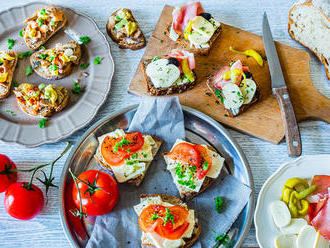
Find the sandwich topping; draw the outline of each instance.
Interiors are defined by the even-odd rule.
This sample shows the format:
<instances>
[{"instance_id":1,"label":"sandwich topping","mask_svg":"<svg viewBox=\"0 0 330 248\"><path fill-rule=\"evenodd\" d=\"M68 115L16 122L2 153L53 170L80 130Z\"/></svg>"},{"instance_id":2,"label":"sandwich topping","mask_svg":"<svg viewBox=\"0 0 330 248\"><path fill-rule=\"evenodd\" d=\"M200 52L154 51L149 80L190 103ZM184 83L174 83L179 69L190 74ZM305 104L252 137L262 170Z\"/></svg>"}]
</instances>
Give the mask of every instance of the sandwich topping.
<instances>
[{"instance_id":1,"label":"sandwich topping","mask_svg":"<svg viewBox=\"0 0 330 248\"><path fill-rule=\"evenodd\" d=\"M104 164L110 167L114 174L118 182L122 183L128 180L136 178L144 174L147 169L148 165L153 159L152 149L156 144L153 138L149 135L144 135L139 132L129 133L125 133L122 129L118 129L112 132L99 137L100 146L98 147L96 157Z\"/></svg>"},{"instance_id":2,"label":"sandwich topping","mask_svg":"<svg viewBox=\"0 0 330 248\"><path fill-rule=\"evenodd\" d=\"M58 28L60 26L66 21L64 14L61 10L53 6L49 6L41 9L38 9L34 16L24 21L28 24L24 30L23 28L23 35L24 39L29 39L32 43L36 43L42 40L46 40L51 33L55 32Z\"/></svg>"},{"instance_id":3,"label":"sandwich topping","mask_svg":"<svg viewBox=\"0 0 330 248\"><path fill-rule=\"evenodd\" d=\"M215 93L219 97L220 101L224 104L225 108L231 110L231 113L238 114L240 107L245 104L249 104L252 100L255 94L257 89L257 85L252 79L252 75L249 71L249 69L247 66L243 66L240 60L235 61L237 62L231 64L231 66L226 66L219 70L211 80L214 87L216 88Z\"/></svg>"},{"instance_id":4,"label":"sandwich topping","mask_svg":"<svg viewBox=\"0 0 330 248\"><path fill-rule=\"evenodd\" d=\"M191 2L181 7L177 7L173 10L172 15L172 24L170 28L170 38L175 41L181 36L186 40L190 42L191 47L193 46L196 48L207 48L210 46L209 42L213 35L220 26L221 24L212 17L210 13L205 13L203 8L200 2Z\"/></svg>"},{"instance_id":5,"label":"sandwich topping","mask_svg":"<svg viewBox=\"0 0 330 248\"><path fill-rule=\"evenodd\" d=\"M154 57L152 61L147 65L146 69L146 73L148 77L149 77L155 88L167 88L173 86L181 85L186 83L195 82L195 75L193 71L195 68L195 60L193 54L183 50L173 49L169 55L165 56L158 56Z\"/></svg>"},{"instance_id":6,"label":"sandwich topping","mask_svg":"<svg viewBox=\"0 0 330 248\"><path fill-rule=\"evenodd\" d=\"M15 65L16 59L15 57L11 56L6 52L4 51L5 52L0 52L0 86L2 86L7 87L9 82L7 81L9 72L10 72L14 69L13 66Z\"/></svg>"},{"instance_id":7,"label":"sandwich topping","mask_svg":"<svg viewBox=\"0 0 330 248\"><path fill-rule=\"evenodd\" d=\"M223 163L224 159L220 155L215 152L210 150L207 146L203 145L197 145L180 140L177 140L176 144L175 144L170 152L164 156L167 164L167 168L171 173L175 183L180 191L180 192L184 192L189 191L199 192L206 177L217 178L220 173Z\"/></svg>"},{"instance_id":8,"label":"sandwich topping","mask_svg":"<svg viewBox=\"0 0 330 248\"><path fill-rule=\"evenodd\" d=\"M186 242L182 239L192 237L193 232L196 220L195 217L194 210L189 210L185 204L176 205L163 201L160 196L149 197L141 198L141 203L133 207L138 215L138 224L143 234L142 237L142 244L145 240L157 247L169 247L173 248L182 247Z\"/></svg>"}]
</instances>

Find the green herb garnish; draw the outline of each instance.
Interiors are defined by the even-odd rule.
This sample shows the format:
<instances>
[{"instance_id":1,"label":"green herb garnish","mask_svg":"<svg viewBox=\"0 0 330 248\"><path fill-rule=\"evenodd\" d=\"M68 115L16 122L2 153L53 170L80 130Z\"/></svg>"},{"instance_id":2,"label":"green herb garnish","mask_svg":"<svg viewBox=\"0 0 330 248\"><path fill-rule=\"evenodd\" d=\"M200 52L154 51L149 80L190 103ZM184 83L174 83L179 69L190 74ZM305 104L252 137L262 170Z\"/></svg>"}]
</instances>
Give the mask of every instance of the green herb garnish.
<instances>
[{"instance_id":1,"label":"green herb garnish","mask_svg":"<svg viewBox=\"0 0 330 248\"><path fill-rule=\"evenodd\" d=\"M152 59L152 63L153 62L160 59L160 56L156 56Z\"/></svg>"},{"instance_id":2,"label":"green herb garnish","mask_svg":"<svg viewBox=\"0 0 330 248\"><path fill-rule=\"evenodd\" d=\"M45 126L47 119L44 118L40 120L39 123L39 127L41 128L45 128Z\"/></svg>"},{"instance_id":3,"label":"green herb garnish","mask_svg":"<svg viewBox=\"0 0 330 248\"><path fill-rule=\"evenodd\" d=\"M13 117L17 115L12 111L10 110L6 110L6 112L10 113L12 117L13 115Z\"/></svg>"},{"instance_id":4,"label":"green herb garnish","mask_svg":"<svg viewBox=\"0 0 330 248\"><path fill-rule=\"evenodd\" d=\"M209 167L209 163L206 161L204 161L203 164L203 170L206 171Z\"/></svg>"},{"instance_id":5,"label":"green herb garnish","mask_svg":"<svg viewBox=\"0 0 330 248\"><path fill-rule=\"evenodd\" d=\"M19 33L20 36L23 37L23 29L21 29Z\"/></svg>"},{"instance_id":6,"label":"green herb garnish","mask_svg":"<svg viewBox=\"0 0 330 248\"><path fill-rule=\"evenodd\" d=\"M31 66L27 66L25 71L25 75L28 76L32 74L33 74L33 70Z\"/></svg>"},{"instance_id":7,"label":"green herb garnish","mask_svg":"<svg viewBox=\"0 0 330 248\"><path fill-rule=\"evenodd\" d=\"M41 47L38 49L38 51L47 49L43 46L39 46Z\"/></svg>"},{"instance_id":8,"label":"green herb garnish","mask_svg":"<svg viewBox=\"0 0 330 248\"><path fill-rule=\"evenodd\" d=\"M114 152L118 152L118 148L120 147L121 149L125 144L126 146L132 143L130 142L125 138L122 139L122 140L116 143L113 150Z\"/></svg>"},{"instance_id":9,"label":"green herb garnish","mask_svg":"<svg viewBox=\"0 0 330 248\"><path fill-rule=\"evenodd\" d=\"M46 14L46 10L44 9L43 8L40 12L40 15L45 15Z\"/></svg>"},{"instance_id":10,"label":"green herb garnish","mask_svg":"<svg viewBox=\"0 0 330 248\"><path fill-rule=\"evenodd\" d=\"M224 99L222 95L222 90L218 89L214 91L216 92L215 93L219 99L220 99L223 104L224 100Z\"/></svg>"},{"instance_id":11,"label":"green herb garnish","mask_svg":"<svg viewBox=\"0 0 330 248\"><path fill-rule=\"evenodd\" d=\"M53 71L59 70L58 69L58 67L54 64L53 64L49 66L49 69Z\"/></svg>"},{"instance_id":12,"label":"green herb garnish","mask_svg":"<svg viewBox=\"0 0 330 248\"><path fill-rule=\"evenodd\" d=\"M100 64L102 59L100 57L96 57L94 60L94 64L97 65L95 64Z\"/></svg>"},{"instance_id":13,"label":"green herb garnish","mask_svg":"<svg viewBox=\"0 0 330 248\"><path fill-rule=\"evenodd\" d=\"M158 220L156 219L161 218L156 214L152 214L151 218L149 219L152 220Z\"/></svg>"},{"instance_id":14,"label":"green herb garnish","mask_svg":"<svg viewBox=\"0 0 330 248\"><path fill-rule=\"evenodd\" d=\"M215 207L218 213L221 213L223 209L224 202L222 197L219 196L215 198Z\"/></svg>"},{"instance_id":15,"label":"green herb garnish","mask_svg":"<svg viewBox=\"0 0 330 248\"><path fill-rule=\"evenodd\" d=\"M37 22L38 26L42 26L44 24L44 20L43 19L39 17L37 20Z\"/></svg>"},{"instance_id":16,"label":"green herb garnish","mask_svg":"<svg viewBox=\"0 0 330 248\"><path fill-rule=\"evenodd\" d=\"M46 59L48 56L48 54L40 54L39 57L41 59Z\"/></svg>"},{"instance_id":17,"label":"green herb garnish","mask_svg":"<svg viewBox=\"0 0 330 248\"><path fill-rule=\"evenodd\" d=\"M132 154L131 157L132 159L136 159L138 156L138 154L136 153Z\"/></svg>"},{"instance_id":18,"label":"green herb garnish","mask_svg":"<svg viewBox=\"0 0 330 248\"><path fill-rule=\"evenodd\" d=\"M51 25L49 26L55 26L56 25L55 21L52 20L49 24Z\"/></svg>"},{"instance_id":19,"label":"green herb garnish","mask_svg":"<svg viewBox=\"0 0 330 248\"><path fill-rule=\"evenodd\" d=\"M146 158L147 158L148 155L147 154L143 154L143 157Z\"/></svg>"},{"instance_id":20,"label":"green herb garnish","mask_svg":"<svg viewBox=\"0 0 330 248\"><path fill-rule=\"evenodd\" d=\"M230 68L234 63L236 62L231 62L230 64Z\"/></svg>"},{"instance_id":21,"label":"green herb garnish","mask_svg":"<svg viewBox=\"0 0 330 248\"><path fill-rule=\"evenodd\" d=\"M179 179L181 179L185 177L185 175L183 169L181 168L181 164L179 163L177 163L177 165L175 169L175 172Z\"/></svg>"},{"instance_id":22,"label":"green herb garnish","mask_svg":"<svg viewBox=\"0 0 330 248\"><path fill-rule=\"evenodd\" d=\"M7 42L9 46L8 47L8 48L10 51L13 47L15 43L15 40L13 39L7 39Z\"/></svg>"},{"instance_id":23,"label":"green herb garnish","mask_svg":"<svg viewBox=\"0 0 330 248\"><path fill-rule=\"evenodd\" d=\"M25 51L27 52L19 53L18 52L18 57L19 59L23 59L32 55L34 53L31 51Z\"/></svg>"},{"instance_id":24,"label":"green herb garnish","mask_svg":"<svg viewBox=\"0 0 330 248\"><path fill-rule=\"evenodd\" d=\"M221 234L223 235L217 235L215 238L215 242L217 242L216 248L220 247L221 245L227 248L233 247L232 246L232 241L230 237L226 234Z\"/></svg>"},{"instance_id":25,"label":"green herb garnish","mask_svg":"<svg viewBox=\"0 0 330 248\"><path fill-rule=\"evenodd\" d=\"M14 87L18 87L18 83L14 81L13 80L13 85Z\"/></svg>"},{"instance_id":26,"label":"green herb garnish","mask_svg":"<svg viewBox=\"0 0 330 248\"><path fill-rule=\"evenodd\" d=\"M166 224L171 221L173 225L175 224L174 217L172 213L170 213L170 211L167 207L166 209L166 214L164 218L164 225L168 225Z\"/></svg>"},{"instance_id":27,"label":"green herb garnish","mask_svg":"<svg viewBox=\"0 0 330 248\"><path fill-rule=\"evenodd\" d=\"M91 40L90 37L86 36L83 36L79 38L79 41L83 43L84 44L86 44Z\"/></svg>"},{"instance_id":28,"label":"green herb garnish","mask_svg":"<svg viewBox=\"0 0 330 248\"><path fill-rule=\"evenodd\" d=\"M80 86L79 81L75 81L74 83L73 81L74 88L72 90L73 95L74 94L78 94L78 95L82 93L83 93L83 91Z\"/></svg>"},{"instance_id":29,"label":"green herb garnish","mask_svg":"<svg viewBox=\"0 0 330 248\"><path fill-rule=\"evenodd\" d=\"M82 69L86 69L89 65L89 63L83 63L85 64L81 64L80 67Z\"/></svg>"}]
</instances>

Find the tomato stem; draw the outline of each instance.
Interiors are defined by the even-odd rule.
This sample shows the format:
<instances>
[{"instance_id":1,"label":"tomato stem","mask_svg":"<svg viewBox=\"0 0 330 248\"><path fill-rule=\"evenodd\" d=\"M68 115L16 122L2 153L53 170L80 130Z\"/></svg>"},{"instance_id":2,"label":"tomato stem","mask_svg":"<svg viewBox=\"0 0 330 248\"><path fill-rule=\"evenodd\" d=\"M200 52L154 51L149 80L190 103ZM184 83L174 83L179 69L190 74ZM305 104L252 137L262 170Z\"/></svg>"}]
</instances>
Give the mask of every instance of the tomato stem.
<instances>
[{"instance_id":1,"label":"tomato stem","mask_svg":"<svg viewBox=\"0 0 330 248\"><path fill-rule=\"evenodd\" d=\"M69 168L69 173L70 173L77 188L78 193L79 197L80 206L80 210L78 210L78 212L74 214L75 213L72 213L76 216L79 216L80 219L83 219L83 217L87 217L87 213L84 213L83 210L82 201L80 192L77 181L76 180L76 179L83 182L83 181L76 177L71 170L71 168Z\"/></svg>"}]
</instances>

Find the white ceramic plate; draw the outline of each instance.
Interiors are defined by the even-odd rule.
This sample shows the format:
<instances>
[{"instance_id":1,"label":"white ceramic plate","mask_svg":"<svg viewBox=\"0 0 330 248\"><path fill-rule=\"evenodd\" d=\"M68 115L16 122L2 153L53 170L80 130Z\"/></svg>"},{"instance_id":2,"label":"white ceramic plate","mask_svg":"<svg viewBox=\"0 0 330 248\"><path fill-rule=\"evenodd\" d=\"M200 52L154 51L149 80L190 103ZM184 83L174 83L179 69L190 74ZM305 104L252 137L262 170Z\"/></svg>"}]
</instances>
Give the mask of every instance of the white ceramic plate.
<instances>
[{"instance_id":1,"label":"white ceramic plate","mask_svg":"<svg viewBox=\"0 0 330 248\"><path fill-rule=\"evenodd\" d=\"M315 175L321 175L323 174L330 175L330 155L315 155L313 156L304 156L281 166L264 184L260 192L257 203L254 219L256 230L256 238L261 248L274 248L274 239L281 234L277 227L275 225L269 212L269 206L272 201L281 199L282 189L287 179L294 177L311 178Z\"/></svg>"},{"instance_id":2,"label":"white ceramic plate","mask_svg":"<svg viewBox=\"0 0 330 248\"><path fill-rule=\"evenodd\" d=\"M55 142L67 137L86 125L93 119L100 107L106 99L110 90L111 81L114 70L114 64L110 51L110 47L105 37L91 18L85 15L78 13L71 9L55 5L63 10L68 21L64 27L46 42L44 46L48 48L54 47L56 43L79 39L82 35L91 37L91 41L86 45L82 45L82 54L81 63L90 63L89 68L82 70L76 65L70 75L60 80L46 80L40 77L35 73L29 76L25 76L25 69L29 64L29 57L23 60L19 60L14 74L13 81L20 83L28 82L33 84L50 83L67 87L71 93L74 80L80 79L80 85L85 88L84 93L78 96L71 94L70 102L64 110L51 117L47 125L44 129L39 128L39 122L40 118L32 117L24 113L19 107L13 92L8 98L0 100L0 140L7 142L22 144L29 147L33 147L48 143ZM49 3L36 2L21 6L16 7L0 12L0 50L8 49L7 39L11 38L15 40L15 44L12 50L17 53L21 53L29 50L19 35L19 31L25 26L23 22L26 18L30 16L38 9L49 5ZM93 60L98 56L102 58L101 64L94 65ZM81 77L82 71L88 72L89 77ZM14 116L8 112L13 111Z\"/></svg>"}]
</instances>

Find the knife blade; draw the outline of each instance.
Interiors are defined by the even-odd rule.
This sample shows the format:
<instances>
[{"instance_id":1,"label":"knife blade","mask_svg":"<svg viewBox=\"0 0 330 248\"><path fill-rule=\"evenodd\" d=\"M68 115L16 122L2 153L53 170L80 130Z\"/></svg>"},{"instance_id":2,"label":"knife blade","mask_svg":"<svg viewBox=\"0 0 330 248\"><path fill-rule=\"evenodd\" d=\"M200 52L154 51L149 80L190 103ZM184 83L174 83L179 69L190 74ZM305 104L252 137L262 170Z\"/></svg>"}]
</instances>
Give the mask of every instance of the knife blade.
<instances>
[{"instance_id":1,"label":"knife blade","mask_svg":"<svg viewBox=\"0 0 330 248\"><path fill-rule=\"evenodd\" d=\"M300 156L302 151L301 139L300 134L299 128L297 123L294 111L290 98L288 90L284 78L275 44L272 35L267 16L266 12L264 12L262 28L264 45L266 54L271 77L271 85L273 94L276 98L279 104L283 123L288 151L289 156Z\"/></svg>"}]
</instances>

